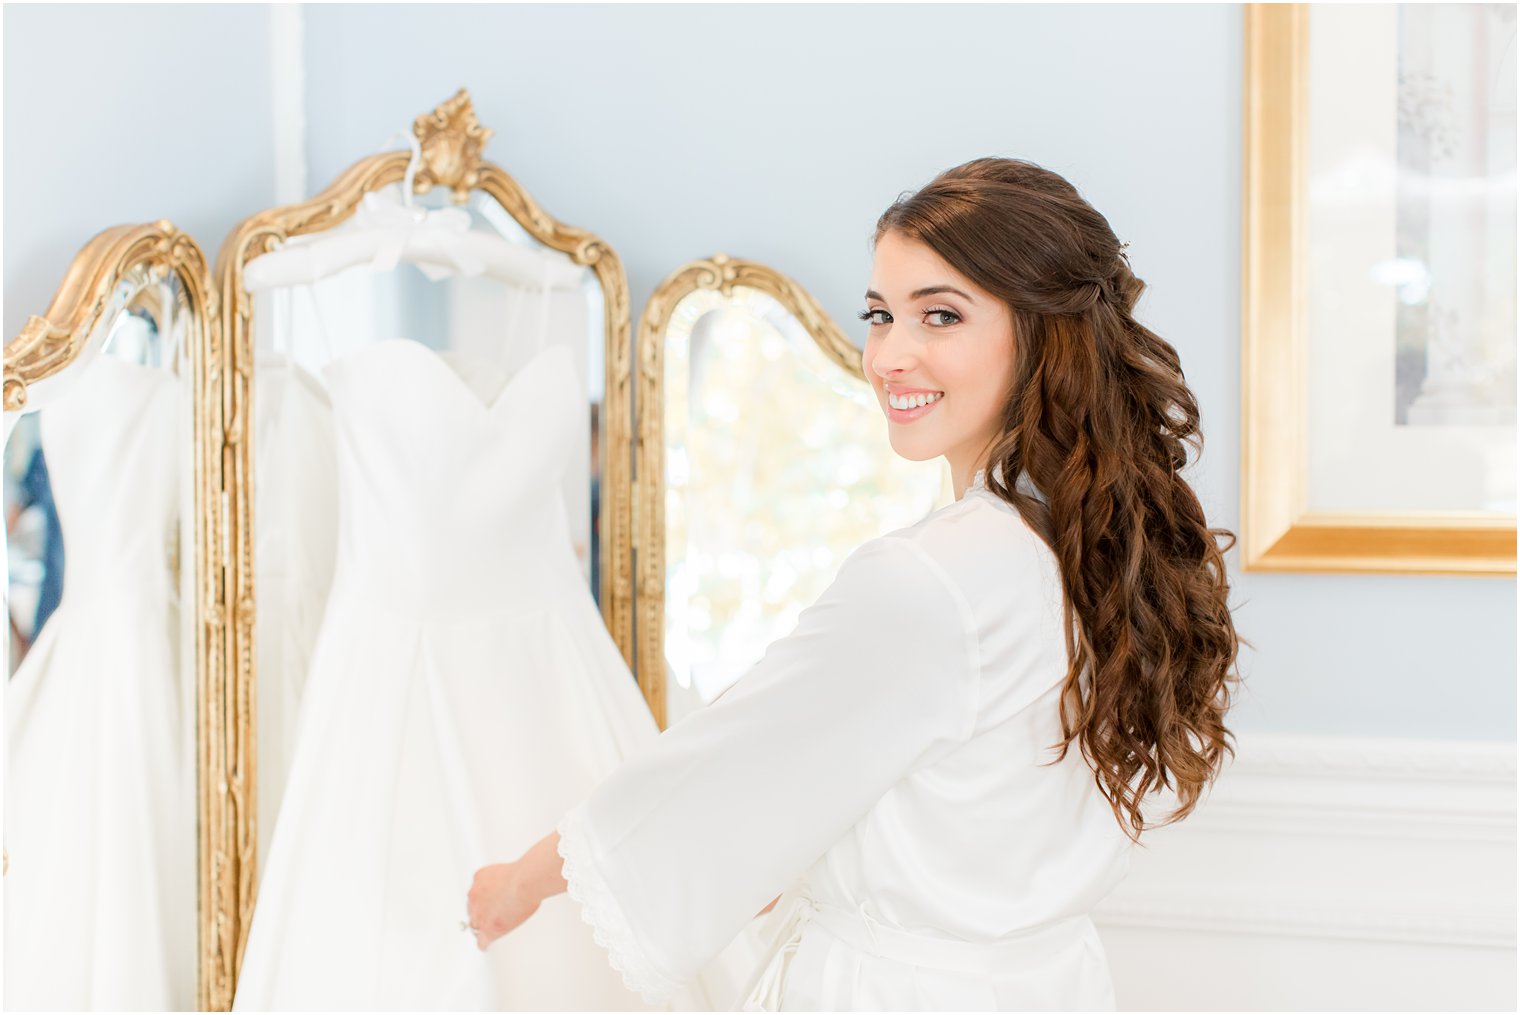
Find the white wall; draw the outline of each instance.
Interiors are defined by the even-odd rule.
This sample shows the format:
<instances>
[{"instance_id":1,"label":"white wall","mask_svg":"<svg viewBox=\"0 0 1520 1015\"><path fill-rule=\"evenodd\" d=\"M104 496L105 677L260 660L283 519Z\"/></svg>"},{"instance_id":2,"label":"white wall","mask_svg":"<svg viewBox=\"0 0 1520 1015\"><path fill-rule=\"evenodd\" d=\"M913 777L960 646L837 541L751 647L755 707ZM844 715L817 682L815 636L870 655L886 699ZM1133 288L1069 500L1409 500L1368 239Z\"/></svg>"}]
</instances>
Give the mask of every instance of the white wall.
<instances>
[{"instance_id":1,"label":"white wall","mask_svg":"<svg viewBox=\"0 0 1520 1015\"><path fill-rule=\"evenodd\" d=\"M709 6L357 5L305 7L309 184L313 191L463 84L493 136L486 149L558 218L601 234L619 252L629 271L635 321L650 290L680 262L719 251L760 260L798 278L852 334L869 265L868 241L876 217L899 192L921 185L940 169L985 153L1024 156L1068 176L1129 242L1138 273L1152 285L1139 314L1178 348L1204 417L1205 454L1193 477L1213 523L1238 531L1242 18L1236 5ZM1238 629L1257 646L1242 653L1248 683L1232 721L1242 731L1515 741L1516 603L1514 580L1393 576L1237 574Z\"/></svg>"},{"instance_id":2,"label":"white wall","mask_svg":"<svg viewBox=\"0 0 1520 1015\"><path fill-rule=\"evenodd\" d=\"M1272 1011L1514 1010L1516 1002L1516 757L1512 744L1247 734L1242 737L1240 755L1200 809L1179 824L1147 833L1130 874L1094 913L1112 968L1122 1010Z\"/></svg>"},{"instance_id":3,"label":"white wall","mask_svg":"<svg viewBox=\"0 0 1520 1015\"><path fill-rule=\"evenodd\" d=\"M210 263L223 236L244 216L271 204L274 192L268 9L254 5L6 5L3 12L4 338L15 336L29 315L44 313L71 260L90 238L109 226L168 218L198 241Z\"/></svg>"}]
</instances>

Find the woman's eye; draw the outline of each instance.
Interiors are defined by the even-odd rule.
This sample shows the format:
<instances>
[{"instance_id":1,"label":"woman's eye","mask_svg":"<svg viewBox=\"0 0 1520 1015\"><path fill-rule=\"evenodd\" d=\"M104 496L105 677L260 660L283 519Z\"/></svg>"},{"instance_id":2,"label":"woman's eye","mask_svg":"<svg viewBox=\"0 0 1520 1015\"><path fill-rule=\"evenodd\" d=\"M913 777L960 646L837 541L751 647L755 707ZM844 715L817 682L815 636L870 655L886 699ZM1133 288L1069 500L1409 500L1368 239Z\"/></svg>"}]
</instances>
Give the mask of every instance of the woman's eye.
<instances>
[{"instance_id":1,"label":"woman's eye","mask_svg":"<svg viewBox=\"0 0 1520 1015\"><path fill-rule=\"evenodd\" d=\"M880 308L861 310L857 317L873 326L880 325L885 325L891 323L892 319L888 311Z\"/></svg>"},{"instance_id":2,"label":"woman's eye","mask_svg":"<svg viewBox=\"0 0 1520 1015\"><path fill-rule=\"evenodd\" d=\"M926 310L924 317L926 321L941 327L947 327L959 323L961 319L957 313L951 310L943 309Z\"/></svg>"}]
</instances>

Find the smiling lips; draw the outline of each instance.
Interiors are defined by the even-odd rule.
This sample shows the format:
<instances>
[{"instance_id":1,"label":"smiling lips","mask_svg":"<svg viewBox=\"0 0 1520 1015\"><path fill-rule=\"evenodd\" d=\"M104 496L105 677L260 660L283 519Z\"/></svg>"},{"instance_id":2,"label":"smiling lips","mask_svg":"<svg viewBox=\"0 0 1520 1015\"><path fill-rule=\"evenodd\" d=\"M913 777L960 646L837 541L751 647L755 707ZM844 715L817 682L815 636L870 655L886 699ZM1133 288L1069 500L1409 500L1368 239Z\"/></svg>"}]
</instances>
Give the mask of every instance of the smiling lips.
<instances>
[{"instance_id":1,"label":"smiling lips","mask_svg":"<svg viewBox=\"0 0 1520 1015\"><path fill-rule=\"evenodd\" d=\"M888 402L892 408L906 410L927 405L943 397L943 392L923 392L900 394L895 394L888 392Z\"/></svg>"},{"instance_id":2,"label":"smiling lips","mask_svg":"<svg viewBox=\"0 0 1520 1015\"><path fill-rule=\"evenodd\" d=\"M887 387L888 419L894 422L905 423L914 421L928 414L945 397L943 392L920 389L895 393Z\"/></svg>"}]
</instances>

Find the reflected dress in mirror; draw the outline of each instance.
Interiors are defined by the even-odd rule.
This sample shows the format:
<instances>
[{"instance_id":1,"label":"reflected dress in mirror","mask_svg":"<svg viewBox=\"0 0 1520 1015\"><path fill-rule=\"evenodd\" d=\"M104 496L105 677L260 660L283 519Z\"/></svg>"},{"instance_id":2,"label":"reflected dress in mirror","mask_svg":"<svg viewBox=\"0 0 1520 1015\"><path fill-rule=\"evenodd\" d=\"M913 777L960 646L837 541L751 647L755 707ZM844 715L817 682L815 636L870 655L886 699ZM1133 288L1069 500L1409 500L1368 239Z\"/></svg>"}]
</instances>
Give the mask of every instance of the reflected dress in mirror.
<instances>
[{"instance_id":1,"label":"reflected dress in mirror","mask_svg":"<svg viewBox=\"0 0 1520 1015\"><path fill-rule=\"evenodd\" d=\"M40 413L40 432L67 549L62 600L6 688L5 826L9 868L5 884L4 1002L7 1009L190 1009L195 1001L196 886L192 695L179 663L179 612L174 560L179 498L179 381L172 373L99 354Z\"/></svg>"},{"instance_id":2,"label":"reflected dress in mirror","mask_svg":"<svg viewBox=\"0 0 1520 1015\"><path fill-rule=\"evenodd\" d=\"M622 760L655 740L658 730L588 591L565 514L562 474L585 465L570 449L584 439L585 393L570 349L551 342L501 385L489 367L457 371L442 356L413 340L389 339L346 353L325 367L336 435L339 532L335 573L304 689L289 776L260 887L234 1006L241 1010L310 1008L642 1010L567 897L548 900L530 923L482 954L463 927L467 889L478 866L519 857Z\"/></svg>"}]
</instances>

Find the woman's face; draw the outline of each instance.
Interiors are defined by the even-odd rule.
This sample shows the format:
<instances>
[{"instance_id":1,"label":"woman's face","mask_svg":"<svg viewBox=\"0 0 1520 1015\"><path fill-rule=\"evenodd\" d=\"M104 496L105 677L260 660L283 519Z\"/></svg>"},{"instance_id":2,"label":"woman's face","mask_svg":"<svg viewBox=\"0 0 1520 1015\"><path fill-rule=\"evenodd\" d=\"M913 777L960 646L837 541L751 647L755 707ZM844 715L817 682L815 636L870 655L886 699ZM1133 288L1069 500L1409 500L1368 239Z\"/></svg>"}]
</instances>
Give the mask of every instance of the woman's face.
<instances>
[{"instance_id":1,"label":"woman's face","mask_svg":"<svg viewBox=\"0 0 1520 1015\"><path fill-rule=\"evenodd\" d=\"M980 458L999 432L1004 401L1013 376L1014 346L1011 313L1005 304L957 272L926 245L889 231L877 241L864 317L870 327L863 355L863 369L887 418L889 439L895 452L908 460L922 461L943 455L948 459L959 492L983 463Z\"/></svg>"}]
</instances>

